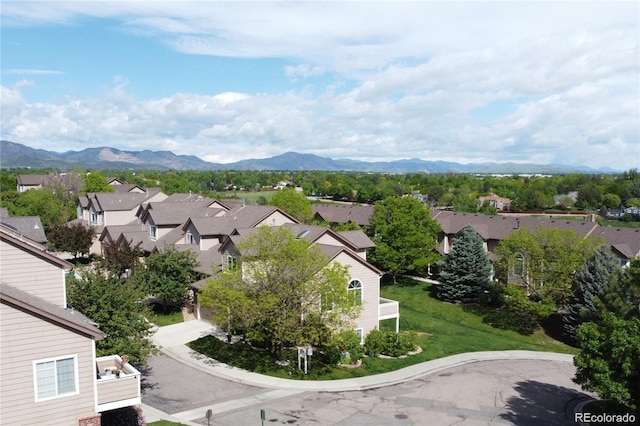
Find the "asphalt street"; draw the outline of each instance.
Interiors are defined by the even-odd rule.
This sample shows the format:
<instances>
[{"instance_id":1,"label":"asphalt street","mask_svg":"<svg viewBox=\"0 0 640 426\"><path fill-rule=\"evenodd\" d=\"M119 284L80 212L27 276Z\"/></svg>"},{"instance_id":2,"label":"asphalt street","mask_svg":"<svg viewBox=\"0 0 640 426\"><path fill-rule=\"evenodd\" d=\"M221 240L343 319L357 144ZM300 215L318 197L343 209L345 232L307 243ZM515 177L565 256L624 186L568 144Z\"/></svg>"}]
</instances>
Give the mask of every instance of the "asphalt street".
<instances>
[{"instance_id":1,"label":"asphalt street","mask_svg":"<svg viewBox=\"0 0 640 426\"><path fill-rule=\"evenodd\" d=\"M335 392L271 389L236 383L210 375L166 356L151 357L143 383L143 403L161 410L186 423L206 425L205 411L210 408L213 414L211 424L228 426L293 424L300 425L490 425L509 424L527 426L548 425L573 425L573 409L576 404L591 397L571 381L576 369L570 363L541 360L515 360L481 361L440 371L431 375L388 386L365 390ZM265 414L265 420L261 420L261 409Z\"/></svg>"}]
</instances>

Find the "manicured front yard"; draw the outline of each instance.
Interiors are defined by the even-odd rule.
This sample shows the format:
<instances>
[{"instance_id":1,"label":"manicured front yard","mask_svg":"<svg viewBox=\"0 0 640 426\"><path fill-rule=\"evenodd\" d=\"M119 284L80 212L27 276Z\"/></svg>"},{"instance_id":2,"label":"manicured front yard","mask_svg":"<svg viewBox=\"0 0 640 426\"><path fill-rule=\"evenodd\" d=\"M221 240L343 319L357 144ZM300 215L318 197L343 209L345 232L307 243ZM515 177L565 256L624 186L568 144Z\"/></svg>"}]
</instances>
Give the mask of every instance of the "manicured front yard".
<instances>
[{"instance_id":1,"label":"manicured front yard","mask_svg":"<svg viewBox=\"0 0 640 426\"><path fill-rule=\"evenodd\" d=\"M351 369L336 367L322 364L320 355L312 357L309 376L305 376L298 371L296 353L292 350L286 354L291 364L287 367L279 367L267 352L254 350L243 344L228 345L214 337L207 337L194 341L190 345L193 349L219 361L242 368L278 377L319 380L358 377L390 371L421 362L465 352L501 350L526 350L568 353L577 353L576 349L559 342L548 336L541 330L529 336L524 336L512 331L496 329L484 323L481 314L476 310L459 305L440 302L430 295L430 284L406 279L400 281L395 285L386 285L381 288L382 297L400 301L400 330L413 330L419 334L419 344L423 350L421 353L401 359L365 358L359 368Z\"/></svg>"}]
</instances>

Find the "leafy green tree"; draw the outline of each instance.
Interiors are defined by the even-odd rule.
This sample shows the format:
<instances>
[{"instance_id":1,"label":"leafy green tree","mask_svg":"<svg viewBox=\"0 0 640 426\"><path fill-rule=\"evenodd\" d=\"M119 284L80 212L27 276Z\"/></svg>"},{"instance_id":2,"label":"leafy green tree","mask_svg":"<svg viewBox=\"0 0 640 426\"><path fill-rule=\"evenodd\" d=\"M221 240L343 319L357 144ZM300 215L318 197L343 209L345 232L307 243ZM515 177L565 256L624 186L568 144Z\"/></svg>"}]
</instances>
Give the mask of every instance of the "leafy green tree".
<instances>
[{"instance_id":1,"label":"leafy green tree","mask_svg":"<svg viewBox=\"0 0 640 426\"><path fill-rule=\"evenodd\" d=\"M47 239L50 246L55 250L59 252L68 252L73 254L75 259L80 255L85 255L89 253L95 234L94 227L86 227L79 222L74 224L57 224L52 227L47 234Z\"/></svg>"},{"instance_id":2,"label":"leafy green tree","mask_svg":"<svg viewBox=\"0 0 640 426\"><path fill-rule=\"evenodd\" d=\"M269 348L283 356L285 346L299 344L322 344L322 339L327 339L323 331L347 328L362 309L358 304L354 304L347 291L349 276L347 267L336 263L330 263L320 248L303 239L298 239L288 228L264 226L237 243L241 266L226 269L208 282L201 292L200 302L213 308L215 322L245 330L245 339L254 342L265 342Z\"/></svg>"},{"instance_id":3,"label":"leafy green tree","mask_svg":"<svg viewBox=\"0 0 640 426\"><path fill-rule=\"evenodd\" d=\"M272 198L269 204L278 207L294 217L302 223L310 223L313 219L313 213L310 201L306 197L303 193L298 193L294 188L285 188L275 193Z\"/></svg>"},{"instance_id":4,"label":"leafy green tree","mask_svg":"<svg viewBox=\"0 0 640 426\"><path fill-rule=\"evenodd\" d=\"M621 201L620 197L616 194L610 193L605 193L602 199L602 204L606 207L610 209L614 209L619 207L621 205Z\"/></svg>"},{"instance_id":5,"label":"leafy green tree","mask_svg":"<svg viewBox=\"0 0 640 426\"><path fill-rule=\"evenodd\" d=\"M84 271L80 278L70 276L67 282L68 303L75 309L92 319L108 337L96 343L96 352L98 356L118 354L126 354L133 361L145 364L149 356L155 353L155 348L150 338L153 332L152 326L146 319L150 314L148 305L141 302L145 296L144 292L132 283L118 277L106 275L100 271L92 273Z\"/></svg>"},{"instance_id":6,"label":"leafy green tree","mask_svg":"<svg viewBox=\"0 0 640 426\"><path fill-rule=\"evenodd\" d=\"M574 359L574 363L577 368L575 380L585 390L595 392L602 398L632 409L640 408L640 340L640 318L636 317L627 319L618 318L614 314L606 312L598 322L589 322L582 325L577 332L577 336L581 351Z\"/></svg>"},{"instance_id":7,"label":"leafy green tree","mask_svg":"<svg viewBox=\"0 0 640 426\"><path fill-rule=\"evenodd\" d=\"M494 327L503 329L512 330L524 335L529 335L535 332L539 327L540 322L551 315L555 309L555 304L549 296L543 299L532 298L527 295L523 288L510 284L502 287L499 297L499 309L495 311L486 317L485 321Z\"/></svg>"},{"instance_id":8,"label":"leafy green tree","mask_svg":"<svg viewBox=\"0 0 640 426\"><path fill-rule=\"evenodd\" d=\"M437 245L437 236L441 229L439 224L430 217L429 210L419 201L410 197L389 197L384 200L375 204L372 219L371 233L372 239L376 244L376 248L370 255L371 262L392 274L395 284L397 275L411 271L422 273L438 258L435 252Z\"/></svg>"},{"instance_id":9,"label":"leafy green tree","mask_svg":"<svg viewBox=\"0 0 640 426\"><path fill-rule=\"evenodd\" d=\"M99 172L93 171L88 173L85 177L84 193L95 192L113 192L114 188L107 183L106 177Z\"/></svg>"},{"instance_id":10,"label":"leafy green tree","mask_svg":"<svg viewBox=\"0 0 640 426\"><path fill-rule=\"evenodd\" d=\"M604 289L598 296L598 303L601 310L610 312L621 318L630 318L636 316L640 317L640 259L632 259L629 267L622 270L617 271Z\"/></svg>"},{"instance_id":11,"label":"leafy green tree","mask_svg":"<svg viewBox=\"0 0 640 426\"><path fill-rule=\"evenodd\" d=\"M564 306L572 294L572 284L575 273L584 262L599 246L603 245L603 240L599 238L585 237L572 230L567 230L537 226L535 235L523 227L513 232L499 243L496 249L497 260L496 265L497 278L503 283L511 283L525 285L531 294L540 300L550 295L558 306Z\"/></svg>"},{"instance_id":12,"label":"leafy green tree","mask_svg":"<svg viewBox=\"0 0 640 426\"><path fill-rule=\"evenodd\" d=\"M200 266L196 253L189 250L179 251L173 246L166 246L165 248L151 255L140 268L135 271L134 279L147 293L163 300L163 306L166 313L167 303L182 303L186 297L191 284L200 278L200 274L195 269Z\"/></svg>"},{"instance_id":13,"label":"leafy green tree","mask_svg":"<svg viewBox=\"0 0 640 426\"><path fill-rule=\"evenodd\" d=\"M11 216L39 216L43 225L45 232L55 225L68 222L75 214L75 206L64 202L62 193L51 187L45 187L37 189L31 189L21 193L14 192L2 194L1 205L7 208Z\"/></svg>"},{"instance_id":14,"label":"leafy green tree","mask_svg":"<svg viewBox=\"0 0 640 426\"><path fill-rule=\"evenodd\" d=\"M481 294L489 288L492 266L488 255L484 248L484 241L472 226L466 225L454 241L451 250L444 260L440 262L439 284L437 288L437 296L440 300L462 303L478 302Z\"/></svg>"},{"instance_id":15,"label":"leafy green tree","mask_svg":"<svg viewBox=\"0 0 640 426\"><path fill-rule=\"evenodd\" d=\"M144 256L144 251L140 248L141 242L135 245L132 244L132 240L128 242L121 240L111 242L106 242L102 244L103 252L103 257L100 262L102 268L110 274L119 277L129 271L132 275L140 265L140 258Z\"/></svg>"},{"instance_id":16,"label":"leafy green tree","mask_svg":"<svg viewBox=\"0 0 640 426\"><path fill-rule=\"evenodd\" d=\"M575 275L573 285L573 295L570 302L566 308L566 313L563 317L563 333L565 338L571 342L575 342L575 334L577 329L582 323L596 320L599 316L600 310L598 303L598 296L609 282L613 273L619 269L619 262L617 258L611 251L609 247L602 246L584 262Z\"/></svg>"}]
</instances>

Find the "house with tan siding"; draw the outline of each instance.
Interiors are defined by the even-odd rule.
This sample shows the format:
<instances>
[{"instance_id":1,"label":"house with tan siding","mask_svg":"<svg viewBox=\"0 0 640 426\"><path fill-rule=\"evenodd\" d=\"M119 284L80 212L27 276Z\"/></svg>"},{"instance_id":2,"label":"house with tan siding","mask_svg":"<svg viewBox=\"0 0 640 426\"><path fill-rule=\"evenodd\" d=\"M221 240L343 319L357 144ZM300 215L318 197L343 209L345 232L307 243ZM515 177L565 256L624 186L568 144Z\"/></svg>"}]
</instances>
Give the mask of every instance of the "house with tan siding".
<instances>
[{"instance_id":1,"label":"house with tan siding","mask_svg":"<svg viewBox=\"0 0 640 426\"><path fill-rule=\"evenodd\" d=\"M282 227L289 229L298 238L303 238L315 245L326 255L328 264L337 263L348 267L349 278L345 284L349 292L353 292L362 305L362 310L358 318L354 322L354 329L362 339L372 330L378 328L381 320L391 319L395 320L396 333L399 329L399 302L380 297L380 282L383 272L366 261L366 255L358 254L357 250L365 249L355 242L371 241L364 234L359 238L355 238L354 233L350 233L351 240L327 228L302 224L286 224ZM242 257L236 248L236 244L245 236L251 233L253 229L237 229L232 235L225 239L219 250L223 260L223 269L235 266L238 262L242 262Z\"/></svg>"},{"instance_id":2,"label":"house with tan siding","mask_svg":"<svg viewBox=\"0 0 640 426\"><path fill-rule=\"evenodd\" d=\"M106 337L93 322L66 304L66 277L73 265L46 252L40 244L14 232L11 228L0 225L0 319L0 383L0 422L9 425L63 425L100 426L100 412L140 404L140 372L116 355L96 358L95 342ZM117 369L124 371L119 379L106 374L109 369Z\"/></svg>"}]
</instances>

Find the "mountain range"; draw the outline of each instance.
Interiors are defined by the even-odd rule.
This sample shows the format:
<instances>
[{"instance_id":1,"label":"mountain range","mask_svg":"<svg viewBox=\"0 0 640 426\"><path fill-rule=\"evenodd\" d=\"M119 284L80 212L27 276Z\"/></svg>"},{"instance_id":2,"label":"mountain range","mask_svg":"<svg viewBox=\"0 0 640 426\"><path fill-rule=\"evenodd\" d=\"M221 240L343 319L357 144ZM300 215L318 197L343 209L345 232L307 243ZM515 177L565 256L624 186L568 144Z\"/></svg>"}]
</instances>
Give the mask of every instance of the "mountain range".
<instances>
[{"instance_id":1,"label":"mountain range","mask_svg":"<svg viewBox=\"0 0 640 426\"><path fill-rule=\"evenodd\" d=\"M67 169L78 167L86 169L111 170L123 169L150 170L252 170L312 171L350 171L392 173L416 173L420 172L437 173L523 174L616 173L611 169L599 169L562 165L551 165L508 163L474 163L464 164L442 161L427 161L415 158L384 162L368 162L346 159L332 159L310 154L290 152L264 159L247 159L232 163L211 163L192 155L177 155L169 151L125 151L110 147L87 148L81 151L69 151L62 153L32 148L19 143L4 140L0 142L0 168L14 168L21 167Z\"/></svg>"}]
</instances>

